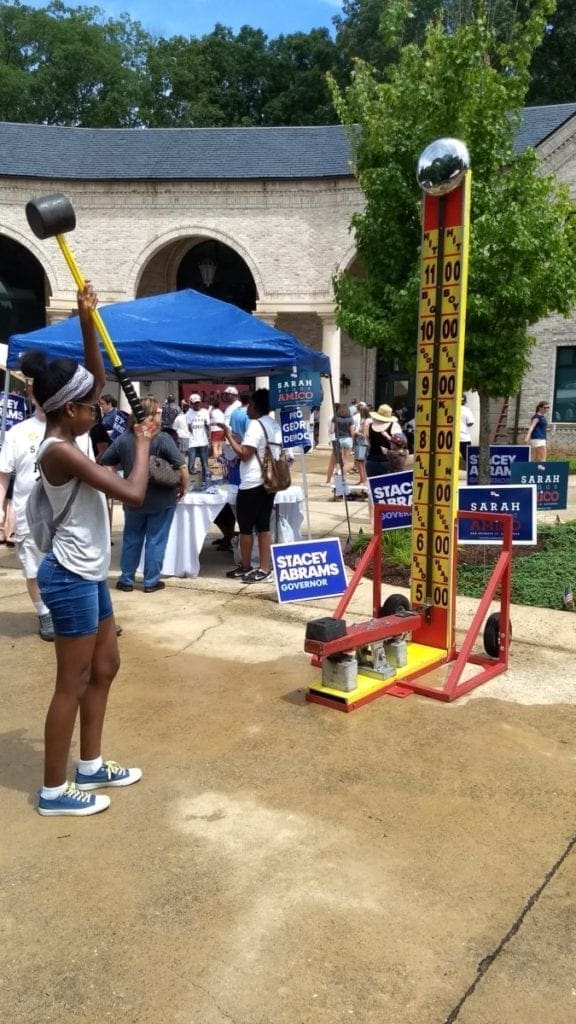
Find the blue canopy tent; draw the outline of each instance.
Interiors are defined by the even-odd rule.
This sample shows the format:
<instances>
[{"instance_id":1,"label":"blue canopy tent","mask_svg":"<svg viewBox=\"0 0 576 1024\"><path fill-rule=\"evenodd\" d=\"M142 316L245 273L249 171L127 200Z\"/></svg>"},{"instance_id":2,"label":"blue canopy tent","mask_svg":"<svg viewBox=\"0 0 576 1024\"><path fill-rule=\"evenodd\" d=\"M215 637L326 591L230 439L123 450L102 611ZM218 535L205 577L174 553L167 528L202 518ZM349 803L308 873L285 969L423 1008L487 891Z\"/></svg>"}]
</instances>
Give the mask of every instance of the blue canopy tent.
<instances>
[{"instance_id":1,"label":"blue canopy tent","mask_svg":"<svg viewBox=\"0 0 576 1024\"><path fill-rule=\"evenodd\" d=\"M293 366L301 372L317 372L330 376L330 361L324 353L307 349L293 335L280 331L237 307L189 289L101 307L100 312L129 377L136 379L234 378L290 371ZM83 350L78 317L73 317L42 329L9 337L7 366L18 369L21 354L28 349L40 348L50 358L69 357L82 361ZM104 354L105 369L112 375L111 365Z\"/></svg>"}]
</instances>

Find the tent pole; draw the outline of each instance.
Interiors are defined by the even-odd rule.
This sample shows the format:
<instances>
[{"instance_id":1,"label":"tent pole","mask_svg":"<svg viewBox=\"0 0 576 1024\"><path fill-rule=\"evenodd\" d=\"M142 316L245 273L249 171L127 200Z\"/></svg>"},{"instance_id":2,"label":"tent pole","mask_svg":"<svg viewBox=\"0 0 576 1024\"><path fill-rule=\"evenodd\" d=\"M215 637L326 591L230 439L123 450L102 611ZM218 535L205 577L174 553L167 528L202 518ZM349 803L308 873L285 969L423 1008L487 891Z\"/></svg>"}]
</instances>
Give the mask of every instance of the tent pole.
<instances>
[{"instance_id":1,"label":"tent pole","mask_svg":"<svg viewBox=\"0 0 576 1024\"><path fill-rule=\"evenodd\" d=\"M348 531L348 542L351 543L351 527L348 504L347 493L347 489L345 477L342 450L338 437L336 438L335 449L336 459L340 469L342 481L342 490L345 507L346 516ZM336 416L336 405L334 392L332 375L330 374L329 379L332 407L333 420Z\"/></svg>"},{"instance_id":2,"label":"tent pole","mask_svg":"<svg viewBox=\"0 0 576 1024\"><path fill-rule=\"evenodd\" d=\"M306 467L306 458L303 447L301 449L301 469L304 495L306 512L307 530L308 540L312 540L310 514L308 485Z\"/></svg>"},{"instance_id":3,"label":"tent pole","mask_svg":"<svg viewBox=\"0 0 576 1024\"><path fill-rule=\"evenodd\" d=\"M0 441L0 449L4 442L6 431L6 426L8 405L10 386L10 372L7 367L5 370L4 391L1 414Z\"/></svg>"}]
</instances>

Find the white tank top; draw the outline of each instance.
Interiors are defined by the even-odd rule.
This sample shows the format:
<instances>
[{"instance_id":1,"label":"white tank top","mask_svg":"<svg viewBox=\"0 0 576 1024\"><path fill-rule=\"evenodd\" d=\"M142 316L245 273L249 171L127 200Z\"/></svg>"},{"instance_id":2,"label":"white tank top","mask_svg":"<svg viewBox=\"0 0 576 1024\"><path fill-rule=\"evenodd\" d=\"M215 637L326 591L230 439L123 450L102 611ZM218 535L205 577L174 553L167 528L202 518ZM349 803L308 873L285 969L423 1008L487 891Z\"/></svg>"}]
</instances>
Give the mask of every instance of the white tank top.
<instances>
[{"instance_id":1,"label":"white tank top","mask_svg":"<svg viewBox=\"0 0 576 1024\"><path fill-rule=\"evenodd\" d=\"M63 567L85 579L96 581L107 579L110 561L110 538L109 521L105 495L81 480L67 516L57 529L53 541L52 550L57 560ZM60 443L63 439L49 437L38 447L37 460L45 489L55 517L61 512L76 484L76 477L59 486L50 484L40 466L41 457L52 443Z\"/></svg>"}]
</instances>

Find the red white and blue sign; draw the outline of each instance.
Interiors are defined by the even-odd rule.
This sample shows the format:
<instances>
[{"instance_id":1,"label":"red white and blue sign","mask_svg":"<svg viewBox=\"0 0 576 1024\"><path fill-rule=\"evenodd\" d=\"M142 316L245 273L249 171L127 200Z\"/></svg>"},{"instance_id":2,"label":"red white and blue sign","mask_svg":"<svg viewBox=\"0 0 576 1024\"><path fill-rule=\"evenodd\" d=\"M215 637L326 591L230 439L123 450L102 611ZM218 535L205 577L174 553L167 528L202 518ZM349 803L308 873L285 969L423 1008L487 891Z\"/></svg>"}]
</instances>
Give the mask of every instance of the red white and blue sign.
<instances>
[{"instance_id":1,"label":"red white and blue sign","mask_svg":"<svg viewBox=\"0 0 576 1024\"><path fill-rule=\"evenodd\" d=\"M531 545L536 543L536 488L531 485L505 485L499 488L476 486L459 488L459 511L499 513L510 514L513 518L513 545ZM458 544L502 544L502 524L484 522L480 519L458 519Z\"/></svg>"},{"instance_id":2,"label":"red white and blue sign","mask_svg":"<svg viewBox=\"0 0 576 1024\"><path fill-rule=\"evenodd\" d=\"M530 445L491 445L489 449L490 463L490 484L508 484L512 482L511 475L511 467L516 462L528 462L530 457ZM480 451L479 446L468 446L467 451L467 485L478 485Z\"/></svg>"},{"instance_id":3,"label":"red white and blue sign","mask_svg":"<svg viewBox=\"0 0 576 1024\"><path fill-rule=\"evenodd\" d=\"M325 539L273 545L271 549L274 574L279 603L287 603L297 601L305 601L342 595L346 591L347 582L341 546L338 538Z\"/></svg>"},{"instance_id":4,"label":"red white and blue sign","mask_svg":"<svg viewBox=\"0 0 576 1024\"><path fill-rule=\"evenodd\" d=\"M413 470L384 474L369 479L372 498L374 503L392 504L402 506L411 506L413 490ZM403 512L382 512L382 529L397 529L410 527L412 519L411 511Z\"/></svg>"},{"instance_id":5,"label":"red white and blue sign","mask_svg":"<svg viewBox=\"0 0 576 1024\"><path fill-rule=\"evenodd\" d=\"M301 373L296 369L292 374L272 375L269 378L270 408L275 409L281 409L296 408L303 405L309 407L320 407L322 395L320 372L305 372Z\"/></svg>"},{"instance_id":6,"label":"red white and blue sign","mask_svg":"<svg viewBox=\"0 0 576 1024\"><path fill-rule=\"evenodd\" d=\"M512 484L531 484L536 486L537 498L537 510L567 509L569 462L552 461L539 463L531 462L512 465Z\"/></svg>"},{"instance_id":7,"label":"red white and blue sign","mask_svg":"<svg viewBox=\"0 0 576 1024\"><path fill-rule=\"evenodd\" d=\"M282 444L284 448L291 448L302 446L305 454L309 451L311 447L310 435L307 424L304 418L300 407L289 409L283 407L280 411L280 419L282 434Z\"/></svg>"}]
</instances>

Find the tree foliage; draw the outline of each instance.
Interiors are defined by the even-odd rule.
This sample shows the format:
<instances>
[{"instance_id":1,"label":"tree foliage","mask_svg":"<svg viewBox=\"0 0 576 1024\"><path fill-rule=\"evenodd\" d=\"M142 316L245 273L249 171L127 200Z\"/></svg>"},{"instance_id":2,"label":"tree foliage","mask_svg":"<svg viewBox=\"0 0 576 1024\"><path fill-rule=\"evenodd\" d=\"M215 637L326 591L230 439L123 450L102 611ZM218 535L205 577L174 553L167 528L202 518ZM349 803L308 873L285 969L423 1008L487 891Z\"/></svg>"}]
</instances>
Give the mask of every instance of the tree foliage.
<instances>
[{"instance_id":1,"label":"tree foliage","mask_svg":"<svg viewBox=\"0 0 576 1024\"><path fill-rule=\"evenodd\" d=\"M340 59L340 77L335 76L341 86L347 81L354 67L354 61L360 59L372 65L377 76L381 77L389 65L397 60L399 46L412 42L423 45L427 26L438 19L450 34L474 22L478 12L478 0L413 0L404 18L395 0L343 0L342 15L333 19L336 32L336 45ZM530 104L573 102L576 98L576 66L573 59L576 45L576 4L571 0L558 0L555 12L548 16L542 45L535 51L530 68L531 84L527 99ZM530 15L531 0L483 0L482 9L487 26L501 43L509 42L518 24L524 23ZM395 30L393 42L390 36L391 23ZM380 30L384 23L385 31Z\"/></svg>"},{"instance_id":2,"label":"tree foliage","mask_svg":"<svg viewBox=\"0 0 576 1024\"><path fill-rule=\"evenodd\" d=\"M3 120L91 127L184 127L335 123L336 116L326 75L340 66L334 41L325 28L268 39L263 31L245 25L236 33L219 23L212 32L199 38L179 36L155 39L127 15L108 20L99 6L69 8L60 0L53 0L43 9L32 8L15 0L0 4L0 94Z\"/></svg>"},{"instance_id":3,"label":"tree foliage","mask_svg":"<svg viewBox=\"0 0 576 1024\"><path fill-rule=\"evenodd\" d=\"M19 122L121 127L138 124L137 106L139 97L145 34L139 25L124 15L116 20L99 23L100 11L95 7L69 9L59 0L52 0L45 9L38 10L18 3L0 4L0 93L3 119Z\"/></svg>"},{"instance_id":4,"label":"tree foliage","mask_svg":"<svg viewBox=\"0 0 576 1024\"><path fill-rule=\"evenodd\" d=\"M529 361L531 345L529 326L555 309L567 316L576 298L576 238L569 191L552 176L540 175L535 152L514 153L514 136L529 83L529 65L550 13L551 0L529 0L527 18L516 22L508 40L503 43L478 2L475 19L447 32L441 20L428 26L423 44L411 43L400 46L397 63L390 65L382 82L368 65L359 61L350 86L342 92L334 85L336 106L344 124L348 125L355 155L357 176L366 200L365 211L353 219L357 248L365 273L362 278L344 275L335 283L340 323L355 339L368 346L379 346L408 365L414 365L417 339L421 198L415 175L418 156L428 143L442 136L456 136L467 143L473 172L472 203L472 230L464 384L492 397L516 393ZM394 40L402 30L409 6L401 1L387 4L391 19L384 19L381 30Z\"/></svg>"},{"instance_id":5,"label":"tree foliage","mask_svg":"<svg viewBox=\"0 0 576 1024\"><path fill-rule=\"evenodd\" d=\"M576 52L576 5L573 0L557 0L556 11L549 17L542 44L535 53L531 66L531 82L528 94L529 103L537 105L576 101L576 65L573 57Z\"/></svg>"},{"instance_id":6,"label":"tree foliage","mask_svg":"<svg viewBox=\"0 0 576 1024\"><path fill-rule=\"evenodd\" d=\"M348 83L357 58L370 63L381 81L398 60L401 47L409 43L423 44L427 25L438 18L450 34L475 20L477 0L413 0L405 17L399 0L344 0L342 15L334 18L334 39L326 27L269 38L260 29L244 25L237 33L221 24L202 37L177 35L170 38L153 37L126 14L110 19L99 6L67 7L63 0L53 0L38 10L16 0L0 3L0 95L3 119L22 122L62 124L89 127L173 127L328 124L337 120L327 79L329 71L343 89ZM550 17L543 46L534 57L531 102L541 103L575 99L573 54L576 37L576 9L570 0L559 0L557 12ZM486 19L500 41L507 43L517 22L526 21L531 0L485 0Z\"/></svg>"}]
</instances>

